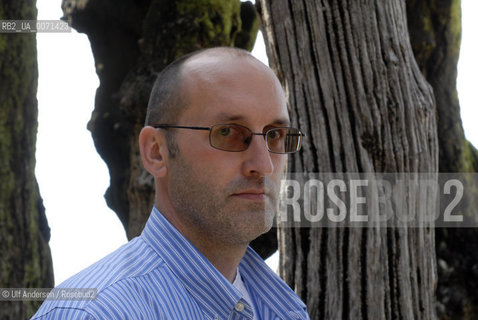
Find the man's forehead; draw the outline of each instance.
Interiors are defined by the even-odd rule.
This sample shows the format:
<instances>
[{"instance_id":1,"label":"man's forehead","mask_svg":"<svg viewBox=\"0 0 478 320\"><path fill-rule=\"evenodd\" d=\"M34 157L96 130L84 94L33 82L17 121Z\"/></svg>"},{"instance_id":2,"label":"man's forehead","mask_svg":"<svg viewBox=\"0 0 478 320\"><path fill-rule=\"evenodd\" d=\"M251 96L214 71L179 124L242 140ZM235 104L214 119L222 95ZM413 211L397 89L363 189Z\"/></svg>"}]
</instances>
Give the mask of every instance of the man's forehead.
<instances>
[{"instance_id":1,"label":"man's forehead","mask_svg":"<svg viewBox=\"0 0 478 320\"><path fill-rule=\"evenodd\" d=\"M288 126L289 122L284 93L278 80L270 68L247 53L239 55L227 54L204 54L192 57L182 69L184 80L184 91L191 100L191 104L196 107L190 108L189 112L192 117L207 117L208 122L222 123L238 121L245 125L250 125L255 127L271 125Z\"/></svg>"},{"instance_id":2,"label":"man's forehead","mask_svg":"<svg viewBox=\"0 0 478 320\"><path fill-rule=\"evenodd\" d=\"M204 86L208 86L208 89L213 88L216 90L225 86L230 86L239 88L248 86L248 82L259 81L267 86L267 90L271 90L283 94L283 91L279 81L272 70L261 62L252 56L245 55L243 56L202 55L199 57L194 57L186 63L181 70L181 76L183 79L184 88L188 90L190 89L204 91Z\"/></svg>"}]
</instances>

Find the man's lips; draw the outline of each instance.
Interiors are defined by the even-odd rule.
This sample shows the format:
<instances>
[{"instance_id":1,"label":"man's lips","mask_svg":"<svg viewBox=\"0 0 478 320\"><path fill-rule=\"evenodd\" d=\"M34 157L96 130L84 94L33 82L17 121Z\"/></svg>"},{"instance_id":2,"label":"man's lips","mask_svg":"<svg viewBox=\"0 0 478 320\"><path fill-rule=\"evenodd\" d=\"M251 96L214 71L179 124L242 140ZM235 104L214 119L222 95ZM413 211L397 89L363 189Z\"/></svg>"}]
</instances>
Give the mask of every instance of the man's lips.
<instances>
[{"instance_id":1,"label":"man's lips","mask_svg":"<svg viewBox=\"0 0 478 320\"><path fill-rule=\"evenodd\" d=\"M238 192L232 194L233 197L237 197L243 199L255 201L265 201L268 195L266 191L262 190L254 190L250 189L252 190L246 190Z\"/></svg>"}]
</instances>

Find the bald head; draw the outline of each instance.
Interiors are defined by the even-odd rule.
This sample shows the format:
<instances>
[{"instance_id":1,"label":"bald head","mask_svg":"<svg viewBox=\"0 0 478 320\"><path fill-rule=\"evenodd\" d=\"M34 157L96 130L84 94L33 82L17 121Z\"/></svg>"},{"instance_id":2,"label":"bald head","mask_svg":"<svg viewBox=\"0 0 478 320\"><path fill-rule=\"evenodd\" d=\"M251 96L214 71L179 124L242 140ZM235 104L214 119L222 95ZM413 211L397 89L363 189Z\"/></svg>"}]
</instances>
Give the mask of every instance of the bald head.
<instances>
[{"instance_id":1,"label":"bald head","mask_svg":"<svg viewBox=\"0 0 478 320\"><path fill-rule=\"evenodd\" d=\"M153 87L148 105L145 125L152 125L162 123L166 123L171 124L176 123L180 116L185 110L190 103L187 88L196 81L206 81L211 80L217 76L224 62L230 62L239 59L249 59L254 60L257 65L261 65L266 69L267 67L245 50L231 47L219 47L196 51L178 59L166 67L158 76Z\"/></svg>"}]
</instances>

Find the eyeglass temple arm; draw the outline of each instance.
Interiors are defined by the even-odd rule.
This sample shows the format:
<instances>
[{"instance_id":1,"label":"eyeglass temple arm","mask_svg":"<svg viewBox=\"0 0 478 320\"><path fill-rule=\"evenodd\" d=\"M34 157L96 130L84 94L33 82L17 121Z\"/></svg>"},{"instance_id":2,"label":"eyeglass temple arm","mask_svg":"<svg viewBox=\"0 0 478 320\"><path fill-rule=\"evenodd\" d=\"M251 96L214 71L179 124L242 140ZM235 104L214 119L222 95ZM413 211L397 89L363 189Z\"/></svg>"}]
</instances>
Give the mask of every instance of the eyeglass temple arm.
<instances>
[{"instance_id":1,"label":"eyeglass temple arm","mask_svg":"<svg viewBox=\"0 0 478 320\"><path fill-rule=\"evenodd\" d=\"M288 133L287 136L300 136L304 137L307 136L303 133ZM252 132L253 135L259 135L264 136L267 134L265 133L260 133Z\"/></svg>"},{"instance_id":2,"label":"eyeglass temple arm","mask_svg":"<svg viewBox=\"0 0 478 320\"><path fill-rule=\"evenodd\" d=\"M160 124L158 125L153 125L154 128L180 128L198 130L206 130L210 131L211 129L210 127L206 127L188 126L171 125L165 124Z\"/></svg>"}]
</instances>

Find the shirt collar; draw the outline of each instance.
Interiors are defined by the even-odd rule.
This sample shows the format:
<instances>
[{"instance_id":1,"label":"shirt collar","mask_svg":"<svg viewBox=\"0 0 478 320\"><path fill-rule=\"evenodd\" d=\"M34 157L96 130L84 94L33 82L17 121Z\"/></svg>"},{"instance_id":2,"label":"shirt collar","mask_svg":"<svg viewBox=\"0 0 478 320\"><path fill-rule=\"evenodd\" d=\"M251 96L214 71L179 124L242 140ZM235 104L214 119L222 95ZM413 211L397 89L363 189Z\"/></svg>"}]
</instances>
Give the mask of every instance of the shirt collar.
<instances>
[{"instance_id":1,"label":"shirt collar","mask_svg":"<svg viewBox=\"0 0 478 320\"><path fill-rule=\"evenodd\" d=\"M228 318L235 305L241 298L238 291L184 236L154 207L151 215L141 235L144 239L157 253L164 261L198 303L204 312L213 320L217 314L221 319Z\"/></svg>"},{"instance_id":2,"label":"shirt collar","mask_svg":"<svg viewBox=\"0 0 478 320\"><path fill-rule=\"evenodd\" d=\"M241 299L241 294L192 244L154 207L147 223L141 235L148 244L155 250L194 298L209 318L214 319L217 315L222 319L227 319L234 307ZM249 247L239 266L245 283L254 301L261 300L278 315L286 316L298 309L305 310L305 305L281 279L275 274L253 250Z\"/></svg>"},{"instance_id":3,"label":"shirt collar","mask_svg":"<svg viewBox=\"0 0 478 320\"><path fill-rule=\"evenodd\" d=\"M257 306L260 303L270 309L278 316L285 320L294 319L308 319L306 308L305 304L285 282L281 279L265 264L263 260L253 249L249 247L239 266L243 281L248 289L252 299L257 304L255 309L262 309L261 306Z\"/></svg>"}]
</instances>

